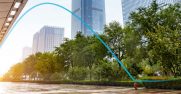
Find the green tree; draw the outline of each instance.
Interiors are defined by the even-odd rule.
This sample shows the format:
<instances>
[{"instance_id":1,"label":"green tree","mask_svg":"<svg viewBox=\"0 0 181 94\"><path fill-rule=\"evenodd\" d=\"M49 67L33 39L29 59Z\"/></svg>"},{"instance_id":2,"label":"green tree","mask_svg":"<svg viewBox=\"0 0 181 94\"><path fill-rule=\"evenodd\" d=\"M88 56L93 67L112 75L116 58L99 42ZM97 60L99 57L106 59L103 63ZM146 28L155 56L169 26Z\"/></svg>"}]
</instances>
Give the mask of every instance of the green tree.
<instances>
[{"instance_id":1,"label":"green tree","mask_svg":"<svg viewBox=\"0 0 181 94\"><path fill-rule=\"evenodd\" d=\"M63 71L68 71L69 67L73 67L73 57L72 59L73 55L74 47L73 49L74 45L74 40L65 39L65 42L58 47L57 46L54 52L55 55L56 53L57 59L57 63L58 61L61 65L62 72Z\"/></svg>"},{"instance_id":2,"label":"green tree","mask_svg":"<svg viewBox=\"0 0 181 94\"><path fill-rule=\"evenodd\" d=\"M117 54L118 58L121 60L122 60L125 53L125 51L124 46L125 46L123 41L124 35L124 31L121 26L118 22L114 22L110 23L108 24L110 25L106 25L105 28L105 34L108 38L108 43L110 47L111 47L115 54Z\"/></svg>"},{"instance_id":3,"label":"green tree","mask_svg":"<svg viewBox=\"0 0 181 94\"><path fill-rule=\"evenodd\" d=\"M87 40L87 45L83 48L81 52L80 51L81 56L79 56L80 60L81 63L82 61L82 65L85 65L85 67L88 67L90 72L90 81L92 77L92 73L93 69L92 71L93 64L98 65L99 65L99 61L103 59L105 56L106 58L107 51L105 47L101 44L102 43L98 41L95 36L89 36L91 37L86 37L88 41Z\"/></svg>"},{"instance_id":4,"label":"green tree","mask_svg":"<svg viewBox=\"0 0 181 94\"><path fill-rule=\"evenodd\" d=\"M22 80L24 67L22 63L18 63L14 65L13 65L8 72L9 74L9 78L12 80Z\"/></svg>"},{"instance_id":5,"label":"green tree","mask_svg":"<svg viewBox=\"0 0 181 94\"><path fill-rule=\"evenodd\" d=\"M53 53L43 53L38 59L37 63L36 63L35 67L38 72L42 74L45 80L49 80L49 79L51 75L52 74L56 72L60 72L61 68L60 70L60 63L57 62L56 57Z\"/></svg>"},{"instance_id":6,"label":"green tree","mask_svg":"<svg viewBox=\"0 0 181 94\"><path fill-rule=\"evenodd\" d=\"M164 6L156 4L156 0L154 0L150 7L146 8L139 8L138 11L132 13L130 17L130 22L128 25L132 26L134 29L139 35L141 43L140 44L140 50L144 59L148 59L149 65L153 66L158 63L161 63L161 65L165 70L163 71L167 74L168 74L172 73L173 75L180 74L177 72L181 69L177 66L181 66L178 57L177 50L181 47L180 44L180 39L181 23L180 25L181 19L181 8L180 4L170 5L164 5Z\"/></svg>"},{"instance_id":7,"label":"green tree","mask_svg":"<svg viewBox=\"0 0 181 94\"><path fill-rule=\"evenodd\" d=\"M28 76L31 77L30 75L34 72L36 72L35 67L36 62L37 64L37 59L41 54L42 53L38 53L34 55L31 55L23 61L24 68L24 72L25 80Z\"/></svg>"}]
</instances>

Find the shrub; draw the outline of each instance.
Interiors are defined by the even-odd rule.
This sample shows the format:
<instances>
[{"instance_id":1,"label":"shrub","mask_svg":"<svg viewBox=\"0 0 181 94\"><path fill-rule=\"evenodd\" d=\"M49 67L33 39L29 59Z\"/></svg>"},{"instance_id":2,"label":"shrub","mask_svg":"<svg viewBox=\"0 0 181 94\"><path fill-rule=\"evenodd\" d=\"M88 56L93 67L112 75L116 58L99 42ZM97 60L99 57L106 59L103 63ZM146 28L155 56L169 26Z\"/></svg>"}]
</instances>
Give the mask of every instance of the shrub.
<instances>
[{"instance_id":1,"label":"shrub","mask_svg":"<svg viewBox=\"0 0 181 94\"><path fill-rule=\"evenodd\" d=\"M87 68L83 67L72 67L74 68L70 68L68 72L68 75L69 79L74 80L85 80L87 78L88 72L89 72Z\"/></svg>"},{"instance_id":2,"label":"shrub","mask_svg":"<svg viewBox=\"0 0 181 94\"><path fill-rule=\"evenodd\" d=\"M61 73L56 72L51 75L50 80L57 81L63 80L64 78L63 74Z\"/></svg>"}]
</instances>

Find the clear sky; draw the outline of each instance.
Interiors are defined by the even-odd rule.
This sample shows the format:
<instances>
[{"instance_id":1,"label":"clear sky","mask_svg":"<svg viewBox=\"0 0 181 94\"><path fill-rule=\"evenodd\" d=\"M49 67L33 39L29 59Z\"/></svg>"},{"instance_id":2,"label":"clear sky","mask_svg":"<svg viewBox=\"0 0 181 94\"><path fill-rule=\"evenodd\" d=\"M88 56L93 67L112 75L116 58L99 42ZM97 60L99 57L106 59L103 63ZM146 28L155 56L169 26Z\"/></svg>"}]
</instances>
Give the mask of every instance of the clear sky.
<instances>
[{"instance_id":1,"label":"clear sky","mask_svg":"<svg viewBox=\"0 0 181 94\"><path fill-rule=\"evenodd\" d=\"M71 32L71 14L70 14L65 11L54 6L48 5L43 6L39 7L32 11L22 19L20 23L14 28L13 32L11 32L9 36L0 49L0 75L1 75L8 71L9 68L14 64L22 61L22 51L24 47L32 47L33 34L34 34L40 30L40 28L44 26L45 25L62 27L65 28L65 37L66 37L70 38ZM122 19L121 10L121 0L105 0L106 2L106 23L108 23L112 21L117 21L121 23ZM45 2L50 2L54 3L59 4L71 10L71 0L29 0L25 7L20 15L23 13L28 9L37 4Z\"/></svg>"}]
</instances>

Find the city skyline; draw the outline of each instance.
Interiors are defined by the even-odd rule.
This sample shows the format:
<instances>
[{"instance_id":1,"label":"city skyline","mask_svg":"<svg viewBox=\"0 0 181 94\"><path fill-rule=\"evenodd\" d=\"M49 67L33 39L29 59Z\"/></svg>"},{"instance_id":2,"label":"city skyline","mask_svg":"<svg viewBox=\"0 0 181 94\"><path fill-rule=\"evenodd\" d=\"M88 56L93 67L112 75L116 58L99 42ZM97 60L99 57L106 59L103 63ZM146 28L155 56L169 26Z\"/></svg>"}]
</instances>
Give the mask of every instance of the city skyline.
<instances>
[{"instance_id":1,"label":"city skyline","mask_svg":"<svg viewBox=\"0 0 181 94\"><path fill-rule=\"evenodd\" d=\"M77 1L75 2L74 1L72 2L72 10L75 14L82 18L86 23L89 24L95 31L98 31L102 29L103 32L103 23L105 24L105 5L104 4L105 4L105 1L103 0L98 3L97 2L94 2L94 0L92 2L82 2L83 0L79 0L80 2ZM45 48L45 50L43 50L39 47L37 45L42 42L37 42L37 41L34 41L35 40L35 38L39 38L40 35L42 35L42 33L40 34L40 32L42 31L42 29L50 26L45 26L43 28L41 28L41 30L40 30L41 31L36 33L33 38L33 46L31 47L32 48L32 51L31 54L34 54L38 52L49 52L49 51L53 51L54 49L51 48L51 49L50 48L49 49L48 48ZM78 23L75 20L77 19L74 18L74 17L71 17L71 25L72 27L78 27L78 28L72 28L72 30L71 30L71 35L72 35L72 33L77 33L77 31L79 31L78 29L80 29L80 31L82 31L83 32L83 35L86 35L87 36L87 35L92 35L90 34L91 32L88 31L87 28L86 28L81 24L81 22ZM140 7L147 7L150 6L151 3L152 3L152 0L149 0L142 3L141 1L137 0L137 2L135 2L133 4L135 4L136 5L137 4L137 6L132 6L131 9L129 11L126 11L126 15L128 15L129 13L131 13L131 10L133 11L135 11L136 9ZM125 8L128 8L128 6L129 4L126 4L129 3L129 1L128 2L123 0L122 0L122 8L123 8L123 13L122 14L123 15L123 23L125 24L129 20L126 18L126 16L125 16L125 10L124 10ZM178 2L181 2L177 0L168 0L164 2L163 0L158 0L157 3L159 3L159 4L173 4L173 3L178 3ZM30 52L29 50L28 47L23 48L23 55L22 55L23 56L23 59L26 58L27 56L30 55L29 51ZM99 25L98 26L100 26L100 24L101 22L99 22L100 21L100 19L97 19L95 18L94 20L94 17L96 17L96 15L99 16L99 18L101 17L101 18L103 18L103 19L101 19L102 20L102 22L104 22L101 24L102 25L102 28L99 27L96 28L96 27L93 26L97 26L97 23L99 23ZM97 6L102 4L103 7L102 7L102 10L101 9L99 9L100 7ZM36 44L37 48L35 49L34 44ZM61 44L63 42L59 43L58 41L57 44ZM71 36L71 38L75 37L75 34L74 35L73 37ZM86 11L91 11L91 12L86 12ZM102 14L97 12L102 12ZM64 36L61 41L63 41ZM97 5L93 3L97 3ZM80 24L80 26L76 24ZM102 33L102 32L98 32L98 33ZM87 3L89 6L86 5ZM127 7L124 6L127 5ZM87 8L84 8L86 6ZM81 3L81 5L79 3ZM85 3L85 5L83 3ZM78 7L77 5L79 5ZM93 7L92 5L94 5ZM98 8L96 9L96 7ZM85 15L87 16L85 17ZM77 29L77 31L75 31ZM74 30L73 32L72 30ZM47 47L49 46L47 45ZM29 52L27 52L28 50ZM64 28L63 31L64 31ZM96 21L95 20L96 19Z\"/></svg>"},{"instance_id":2,"label":"city skyline","mask_svg":"<svg viewBox=\"0 0 181 94\"><path fill-rule=\"evenodd\" d=\"M156 93L163 94L168 93L181 94L181 11L181 0L0 0L0 64L0 94L15 94L26 93L31 94L52 93L67 93L65 94L84 93L90 94L97 93L116 93L114 94L131 93L136 94L141 93L145 94L150 93Z\"/></svg>"},{"instance_id":3,"label":"city skyline","mask_svg":"<svg viewBox=\"0 0 181 94\"><path fill-rule=\"evenodd\" d=\"M0 75L1 75L8 71L9 68L13 65L17 63L22 61L22 49L27 46L27 47L31 47L32 45L32 43L33 35L38 31L45 25L53 26L64 27L65 29L65 36L66 38L70 38L71 36L71 14L68 13L61 9L54 6L46 5L37 8L33 10L24 17L20 22L14 29L6 40L2 46L0 50L1 63L4 63L4 65L0 66ZM114 0L114 2L111 1L113 0L105 0L106 6L106 24L113 21L117 21L121 23L121 17L120 13L121 11L121 7L120 4L121 4L120 0ZM35 5L45 2L51 2L48 0L28 0L28 1L25 7L19 17L26 11ZM71 10L71 0L53 0L52 3L55 3L63 6ZM119 9L120 9L120 10L116 10Z\"/></svg>"}]
</instances>

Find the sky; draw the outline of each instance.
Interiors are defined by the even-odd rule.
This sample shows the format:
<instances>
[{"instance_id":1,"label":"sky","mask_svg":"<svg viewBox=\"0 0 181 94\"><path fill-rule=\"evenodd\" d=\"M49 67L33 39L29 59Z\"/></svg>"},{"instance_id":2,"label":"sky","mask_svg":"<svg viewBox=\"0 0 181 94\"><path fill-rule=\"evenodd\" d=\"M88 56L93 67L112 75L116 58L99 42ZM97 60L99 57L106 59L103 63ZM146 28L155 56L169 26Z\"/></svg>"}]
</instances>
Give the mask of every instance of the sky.
<instances>
[{"instance_id":1,"label":"sky","mask_svg":"<svg viewBox=\"0 0 181 94\"><path fill-rule=\"evenodd\" d=\"M65 37L70 38L71 36L71 14L70 14L64 10L50 5L46 5L37 8L28 13L13 30L9 35L4 43L0 48L0 76L1 76L8 71L10 67L17 63L22 62L22 52L24 47L32 47L33 35L37 32L45 25L52 26L56 26L61 27L65 29ZM118 21L118 22L122 23L122 17L121 0L105 0L106 2L106 24L107 24L113 21ZM73 0L28 0L27 4L26 5L21 13L19 17L27 10L33 6L40 3L46 2L50 2L58 4L63 6L70 10L71 10L71 1Z\"/></svg>"}]
</instances>

